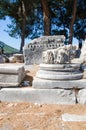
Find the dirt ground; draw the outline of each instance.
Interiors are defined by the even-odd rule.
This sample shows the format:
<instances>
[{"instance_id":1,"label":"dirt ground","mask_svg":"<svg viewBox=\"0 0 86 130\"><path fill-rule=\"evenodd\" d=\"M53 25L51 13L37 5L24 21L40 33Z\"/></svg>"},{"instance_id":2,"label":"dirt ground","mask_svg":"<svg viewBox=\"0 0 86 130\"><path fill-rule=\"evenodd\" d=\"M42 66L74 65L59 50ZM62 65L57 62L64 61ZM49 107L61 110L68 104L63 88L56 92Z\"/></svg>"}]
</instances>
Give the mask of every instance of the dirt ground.
<instances>
[{"instance_id":1,"label":"dirt ground","mask_svg":"<svg viewBox=\"0 0 86 130\"><path fill-rule=\"evenodd\" d=\"M49 105L45 104L41 105L36 103L35 104L31 103L26 103L8 102L0 102L0 130L86 130L86 122L68 122L62 121L62 119L61 117L63 113L73 114L82 115L86 115L86 106L84 105L77 104L75 105ZM33 77L36 73L38 69L38 67L37 65L33 65L35 66L29 69L31 70L27 70L27 74L25 78L25 80L29 80L31 85L33 78Z\"/></svg>"}]
</instances>

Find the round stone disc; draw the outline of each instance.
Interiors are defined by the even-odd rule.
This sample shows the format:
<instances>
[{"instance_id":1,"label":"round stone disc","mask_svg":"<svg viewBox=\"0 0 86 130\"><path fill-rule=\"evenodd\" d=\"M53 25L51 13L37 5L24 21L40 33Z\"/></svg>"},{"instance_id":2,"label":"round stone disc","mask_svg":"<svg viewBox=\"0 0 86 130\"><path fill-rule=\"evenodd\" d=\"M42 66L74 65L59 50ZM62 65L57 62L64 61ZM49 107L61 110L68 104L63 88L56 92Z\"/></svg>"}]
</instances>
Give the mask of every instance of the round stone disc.
<instances>
[{"instance_id":1,"label":"round stone disc","mask_svg":"<svg viewBox=\"0 0 86 130\"><path fill-rule=\"evenodd\" d=\"M69 72L74 71L81 69L80 68L80 64L40 64L40 69L43 70L48 70L55 71L59 71L62 72L60 71L66 72L64 71L68 72L71 71Z\"/></svg>"}]
</instances>

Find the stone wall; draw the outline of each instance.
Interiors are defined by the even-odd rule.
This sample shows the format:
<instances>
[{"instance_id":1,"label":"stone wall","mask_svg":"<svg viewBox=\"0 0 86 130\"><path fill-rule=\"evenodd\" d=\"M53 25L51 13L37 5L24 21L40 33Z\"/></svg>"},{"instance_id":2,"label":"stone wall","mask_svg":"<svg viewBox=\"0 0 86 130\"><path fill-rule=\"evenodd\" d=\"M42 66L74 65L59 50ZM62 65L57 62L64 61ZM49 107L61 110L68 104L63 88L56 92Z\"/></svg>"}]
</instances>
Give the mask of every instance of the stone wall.
<instances>
[{"instance_id":1,"label":"stone wall","mask_svg":"<svg viewBox=\"0 0 86 130\"><path fill-rule=\"evenodd\" d=\"M31 64L40 64L42 61L42 52L49 49L55 49L59 47L64 45L64 43L65 37L63 35L60 35L56 36L43 36L39 38L37 38L31 41L31 42L24 46L23 51L24 57L24 61L26 65Z\"/></svg>"}]
</instances>

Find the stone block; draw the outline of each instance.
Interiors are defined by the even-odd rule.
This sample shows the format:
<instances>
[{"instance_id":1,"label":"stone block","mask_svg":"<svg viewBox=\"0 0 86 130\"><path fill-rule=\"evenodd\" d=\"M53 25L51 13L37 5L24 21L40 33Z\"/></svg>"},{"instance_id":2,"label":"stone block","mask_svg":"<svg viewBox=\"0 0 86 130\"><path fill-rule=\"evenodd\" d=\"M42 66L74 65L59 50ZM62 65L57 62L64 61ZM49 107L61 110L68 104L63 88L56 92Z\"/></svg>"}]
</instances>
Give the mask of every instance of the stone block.
<instances>
[{"instance_id":1,"label":"stone block","mask_svg":"<svg viewBox=\"0 0 86 130\"><path fill-rule=\"evenodd\" d=\"M63 121L72 122L77 122L80 121L78 122L84 121L82 122L86 121L86 115L82 115L70 114L65 113L65 114L62 115L62 119Z\"/></svg>"},{"instance_id":2,"label":"stone block","mask_svg":"<svg viewBox=\"0 0 86 130\"><path fill-rule=\"evenodd\" d=\"M63 72L51 71L39 70L36 75L37 78L45 79L52 80L73 80L82 79L83 77L83 73L79 72L80 71L72 72Z\"/></svg>"},{"instance_id":3,"label":"stone block","mask_svg":"<svg viewBox=\"0 0 86 130\"><path fill-rule=\"evenodd\" d=\"M84 71L83 76L84 79L86 79L86 65L82 65L82 70Z\"/></svg>"},{"instance_id":4,"label":"stone block","mask_svg":"<svg viewBox=\"0 0 86 130\"><path fill-rule=\"evenodd\" d=\"M43 70L47 70L54 71L52 70L57 71L66 72L64 71L69 72L71 72L69 71L74 72L75 72L75 71L80 69L80 64L78 63L70 63L72 64L69 63L67 64L40 64L40 69Z\"/></svg>"},{"instance_id":5,"label":"stone block","mask_svg":"<svg viewBox=\"0 0 86 130\"><path fill-rule=\"evenodd\" d=\"M85 79L75 80L53 80L43 79L37 78L35 77L33 81L33 88L40 89L38 88L43 89L55 89L59 88L68 89L78 88L78 89L82 88L80 89L85 88L86 88L86 80Z\"/></svg>"},{"instance_id":6,"label":"stone block","mask_svg":"<svg viewBox=\"0 0 86 130\"><path fill-rule=\"evenodd\" d=\"M25 70L23 66L22 65L8 64L1 64L0 67L0 87L8 87L17 86L21 83L25 76Z\"/></svg>"},{"instance_id":7,"label":"stone block","mask_svg":"<svg viewBox=\"0 0 86 130\"><path fill-rule=\"evenodd\" d=\"M31 40L30 43L25 45L23 49L24 59L24 61L26 65L31 64L38 64L42 63L42 52L49 49L54 49L64 45L64 43L65 37L62 35L57 35L55 36L44 36Z\"/></svg>"},{"instance_id":8,"label":"stone block","mask_svg":"<svg viewBox=\"0 0 86 130\"><path fill-rule=\"evenodd\" d=\"M86 106L86 89L81 89L78 93L77 97L78 103L83 104L85 104Z\"/></svg>"},{"instance_id":9,"label":"stone block","mask_svg":"<svg viewBox=\"0 0 86 130\"><path fill-rule=\"evenodd\" d=\"M24 59L23 54L15 54L13 55L15 60L15 61L19 63L23 63L24 61Z\"/></svg>"},{"instance_id":10,"label":"stone block","mask_svg":"<svg viewBox=\"0 0 86 130\"><path fill-rule=\"evenodd\" d=\"M75 104L76 100L74 91L70 90L58 89L37 89L31 88L27 87L29 88L2 88L0 91L0 99L1 101L16 102L14 101L19 102L30 102L42 104L69 104L67 105L71 104Z\"/></svg>"},{"instance_id":11,"label":"stone block","mask_svg":"<svg viewBox=\"0 0 86 130\"><path fill-rule=\"evenodd\" d=\"M70 64L40 64L40 67L35 77L34 76L33 84L33 88L42 89L54 89L58 88L69 89L77 88L78 89L82 88L86 88L86 79L83 79L83 73L80 69L80 64L72 64L68 63Z\"/></svg>"}]
</instances>

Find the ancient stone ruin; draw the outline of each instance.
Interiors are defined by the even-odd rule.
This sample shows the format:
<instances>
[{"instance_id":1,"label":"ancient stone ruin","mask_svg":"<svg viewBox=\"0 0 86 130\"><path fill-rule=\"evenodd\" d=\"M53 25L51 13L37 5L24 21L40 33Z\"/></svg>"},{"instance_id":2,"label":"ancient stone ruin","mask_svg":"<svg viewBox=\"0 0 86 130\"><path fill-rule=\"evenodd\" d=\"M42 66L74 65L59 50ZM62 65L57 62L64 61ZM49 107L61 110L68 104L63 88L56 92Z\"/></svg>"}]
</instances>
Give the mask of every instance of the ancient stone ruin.
<instances>
[{"instance_id":1,"label":"ancient stone ruin","mask_svg":"<svg viewBox=\"0 0 86 130\"><path fill-rule=\"evenodd\" d=\"M56 36L43 36L39 38L32 40L29 44L25 45L23 49L24 59L26 65L31 64L38 64L42 63L42 52L49 49L55 49L59 47L64 45L64 43L65 37L63 35L60 35Z\"/></svg>"},{"instance_id":2,"label":"ancient stone ruin","mask_svg":"<svg viewBox=\"0 0 86 130\"><path fill-rule=\"evenodd\" d=\"M0 70L1 81L3 81L3 84L1 84L0 95L0 100L3 101L7 101L30 102L42 104L46 103L49 104L75 104L77 103L86 104L86 76L84 76L85 71L86 73L86 68L83 69L81 63L71 63L72 59L76 57L76 47L71 45L65 45L61 44L63 45L54 49L50 48L48 50L44 51L42 56L41 59L42 59L42 63L39 65L39 69L36 75L33 80L32 87L21 87L15 88L17 83L17 87L18 86L24 77L24 72L25 72L21 66L14 68L13 66L8 68L7 67L2 65L2 67ZM15 85L12 89L11 86L15 84ZM5 88L3 87L8 87L10 85L10 88ZM5 80L4 82L3 77L4 75ZM8 84L9 81L10 84Z\"/></svg>"},{"instance_id":3,"label":"ancient stone ruin","mask_svg":"<svg viewBox=\"0 0 86 130\"><path fill-rule=\"evenodd\" d=\"M21 83L25 76L25 70L23 65L19 65L7 64L0 64L0 88L7 87L18 87Z\"/></svg>"},{"instance_id":4,"label":"ancient stone ruin","mask_svg":"<svg viewBox=\"0 0 86 130\"><path fill-rule=\"evenodd\" d=\"M43 62L43 63L52 64L56 64L61 63L59 64L66 63L70 63L72 59L76 57L76 46L69 45L65 45L56 49L52 49L50 50L44 51L42 56Z\"/></svg>"},{"instance_id":5,"label":"ancient stone ruin","mask_svg":"<svg viewBox=\"0 0 86 130\"><path fill-rule=\"evenodd\" d=\"M78 94L81 90L86 88L86 81L83 77L83 70L81 70L81 65L78 63L71 63L71 61L75 56L76 58L76 48L74 46L70 45L65 45L67 46L60 47L56 49L48 50L44 52L43 53L43 64L40 64L40 68L36 75L36 77L34 77L33 84L33 88L37 89L41 89L40 92L43 89L48 90L52 90L57 92L57 102L63 104L64 104L69 103L67 104L73 103L73 104L80 100L77 99L78 95ZM59 96L59 100L58 98ZM64 103L63 102L64 100Z\"/></svg>"}]
</instances>

